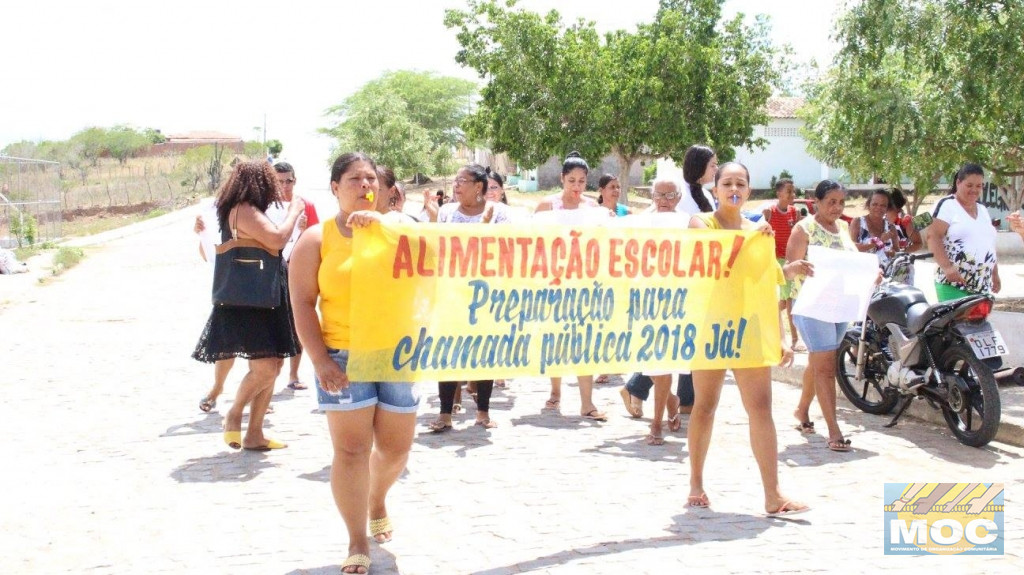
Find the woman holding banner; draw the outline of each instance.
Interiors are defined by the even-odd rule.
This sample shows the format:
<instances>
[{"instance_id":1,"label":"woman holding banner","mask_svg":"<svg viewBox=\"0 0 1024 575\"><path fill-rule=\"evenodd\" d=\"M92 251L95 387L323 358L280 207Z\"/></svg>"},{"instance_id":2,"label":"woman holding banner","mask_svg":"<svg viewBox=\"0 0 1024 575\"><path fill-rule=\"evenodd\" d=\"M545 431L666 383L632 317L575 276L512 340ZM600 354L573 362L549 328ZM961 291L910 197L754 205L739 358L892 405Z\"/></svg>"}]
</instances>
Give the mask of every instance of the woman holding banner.
<instances>
[{"instance_id":1,"label":"woman holding banner","mask_svg":"<svg viewBox=\"0 0 1024 575\"><path fill-rule=\"evenodd\" d=\"M808 511L809 506L789 499L779 489L777 467L777 437L771 410L771 367L764 366L732 369L742 401L749 418L749 435L752 449L759 468L765 495L765 509L769 516L791 515ZM725 369L693 371L695 401L690 418L688 433L691 474L688 504L693 507L708 507L710 503L703 484L703 470L710 442L715 414L725 376ZM736 162L730 162L721 166L715 177L715 193L719 207L714 212L697 214L691 220L690 227L724 230L738 230L759 229L758 225L744 218L740 209L749 196L749 173L744 165ZM792 363L793 355L780 321L780 340L783 352L781 366ZM765 265L772 265L778 272L780 285L784 274L772 257Z\"/></svg>"},{"instance_id":2,"label":"woman holding banner","mask_svg":"<svg viewBox=\"0 0 1024 575\"><path fill-rule=\"evenodd\" d=\"M544 218L544 221L558 222L595 223L610 216L608 210L599 207L595 201L583 195L586 188L589 166L578 152L572 151L563 162L560 179L563 189L561 193L548 196L539 203L535 210L535 220L538 213L549 211L559 212L565 210L590 210L587 214L580 213L581 218ZM607 415L597 409L592 398L594 375L578 375L577 380L581 398L581 416L587 419L598 421L607 421ZM561 378L553 378L551 380L551 393L545 404L545 409L560 410ZM594 221L589 221L592 213Z\"/></svg>"},{"instance_id":3,"label":"woman holding banner","mask_svg":"<svg viewBox=\"0 0 1024 575\"><path fill-rule=\"evenodd\" d=\"M488 201L486 197L489 180L489 174L487 169L477 164L469 164L459 170L453 183L453 191L456 201L440 206L437 223L505 223L509 221L508 212L505 205L499 201ZM449 382L438 383L440 405L440 416L428 426L432 431L438 433L452 430L452 416L456 393L462 382ZM489 403L493 390L494 380L477 380L469 383L476 386L473 395L477 404L475 424L489 430L498 425L489 418Z\"/></svg>"},{"instance_id":4,"label":"woman holding banner","mask_svg":"<svg viewBox=\"0 0 1024 575\"><path fill-rule=\"evenodd\" d=\"M808 350L808 366L802 378L802 394L794 414L798 421L797 429L806 435L814 433L813 423L809 419L809 406L816 395L829 432L827 446L834 451L849 451L851 441L845 438L839 428L836 413L836 352L847 329L846 322L832 323L797 314L792 318ZM817 185L814 192L816 200L814 215L809 215L796 224L791 233L786 252L787 266L797 273L790 295L796 300L804 278L813 275L813 267L806 259L809 246L820 246L834 250L858 251L846 223L841 217L845 203L845 190L837 181L825 179Z\"/></svg>"},{"instance_id":5,"label":"woman holding banner","mask_svg":"<svg viewBox=\"0 0 1024 575\"><path fill-rule=\"evenodd\" d=\"M385 502L389 490L405 468L415 431L415 419L420 399L414 384L371 381L350 381L346 373L349 356L353 283L360 278L352 278L353 228L367 226L384 217L372 208L379 187L375 162L362 153L347 153L337 158L332 167L330 186L339 203L339 215L306 231L300 238L292 255L290 273L291 298L298 335L314 366L319 407L326 414L333 447L333 457L330 476L333 497L347 528L349 538L348 557L342 566L343 573L366 573L370 566L367 520L374 540L383 543L391 540L392 530ZM318 299L322 322L318 319L316 306Z\"/></svg>"}]
</instances>

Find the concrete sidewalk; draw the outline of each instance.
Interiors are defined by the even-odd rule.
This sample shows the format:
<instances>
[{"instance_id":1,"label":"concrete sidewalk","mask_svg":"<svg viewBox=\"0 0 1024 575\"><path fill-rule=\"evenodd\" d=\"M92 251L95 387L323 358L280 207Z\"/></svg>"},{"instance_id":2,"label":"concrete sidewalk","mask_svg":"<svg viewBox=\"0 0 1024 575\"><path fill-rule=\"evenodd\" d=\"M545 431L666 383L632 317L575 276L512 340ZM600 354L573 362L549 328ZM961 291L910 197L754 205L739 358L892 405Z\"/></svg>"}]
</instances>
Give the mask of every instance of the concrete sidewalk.
<instances>
[{"instance_id":1,"label":"concrete sidewalk","mask_svg":"<svg viewBox=\"0 0 1024 575\"><path fill-rule=\"evenodd\" d=\"M518 378L492 398L491 416L501 426L489 433L473 425L472 401L449 434L434 435L425 430L437 411L436 385L421 385L424 401L409 465L388 499L395 528L394 542L371 546L372 574L641 574L696 569L712 573L946 571L952 563L962 572L1017 573L1023 558L1024 524L1010 519L1020 510L1024 449L998 441L980 450L960 445L944 427L907 418L897 429L882 429L883 419L839 405L840 424L854 443L851 453L829 452L822 434L805 436L793 429L798 388L780 384L773 388L781 484L786 494L812 504L814 512L785 520L765 518L757 467L750 452L747 419L734 383L724 387L706 472L710 509L686 508L690 459L684 431L668 435L666 446L646 446L647 422L623 414L616 378L595 390L595 403L611 415L605 424L579 418L579 397L571 379L563 385L562 413L542 410L549 386L543 378ZM0 482L4 513L0 514L0 571L14 573L161 573L334 574L346 554L347 536L330 494L329 469L332 453L324 418L316 412L312 391L289 392L280 378L267 434L290 443L287 449L270 453L235 452L221 442L221 423L245 366L237 365L215 412L202 414L196 406L212 381L212 367L189 359L209 310L209 267L198 259L189 209L122 230L115 239L87 247L87 257L80 265L10 301L0 312L5 344L0 351L0 411L5 463ZM884 556L883 484L912 481L1005 482L1005 554L1000 556ZM302 378L313 379L307 363Z\"/></svg>"}]
</instances>

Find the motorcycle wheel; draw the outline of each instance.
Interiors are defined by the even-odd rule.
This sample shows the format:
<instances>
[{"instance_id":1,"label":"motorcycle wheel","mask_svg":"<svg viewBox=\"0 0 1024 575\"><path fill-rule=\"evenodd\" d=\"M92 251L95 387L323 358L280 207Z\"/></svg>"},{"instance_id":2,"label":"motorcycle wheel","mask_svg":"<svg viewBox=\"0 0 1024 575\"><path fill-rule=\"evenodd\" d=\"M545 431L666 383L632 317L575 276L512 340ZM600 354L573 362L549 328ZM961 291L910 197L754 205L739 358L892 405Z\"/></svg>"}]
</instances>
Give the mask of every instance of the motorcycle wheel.
<instances>
[{"instance_id":1,"label":"motorcycle wheel","mask_svg":"<svg viewBox=\"0 0 1024 575\"><path fill-rule=\"evenodd\" d=\"M943 416L952 432L963 444L974 447L980 447L989 443L996 435L1001 415L1001 403L996 382L990 369L967 348L960 345L955 345L947 350L940 359L940 368L943 372L957 375L965 381L970 391L966 394L957 389L949 389L949 400L942 405Z\"/></svg>"},{"instance_id":2,"label":"motorcycle wheel","mask_svg":"<svg viewBox=\"0 0 1024 575\"><path fill-rule=\"evenodd\" d=\"M859 383L856 377L857 369L857 351L859 343L858 338L844 337L836 353L836 370L838 383L841 390L850 402L859 409L869 414L882 415L891 412L899 398L898 394L887 386L885 371L880 371L875 362L869 362L864 371L864 380Z\"/></svg>"}]
</instances>

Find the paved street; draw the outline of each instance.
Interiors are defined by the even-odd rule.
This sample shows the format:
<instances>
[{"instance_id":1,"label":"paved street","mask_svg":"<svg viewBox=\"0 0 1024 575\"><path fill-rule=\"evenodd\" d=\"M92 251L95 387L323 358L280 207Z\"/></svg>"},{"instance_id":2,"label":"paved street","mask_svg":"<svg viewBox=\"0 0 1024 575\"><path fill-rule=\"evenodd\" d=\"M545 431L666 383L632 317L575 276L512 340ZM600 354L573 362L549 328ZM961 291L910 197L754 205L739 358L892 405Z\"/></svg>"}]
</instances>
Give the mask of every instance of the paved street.
<instances>
[{"instance_id":1,"label":"paved street","mask_svg":"<svg viewBox=\"0 0 1024 575\"><path fill-rule=\"evenodd\" d=\"M664 573L696 568L703 572L906 572L1018 573L1024 556L1021 490L1024 486L1024 448L996 442L980 450L960 445L945 428L907 418L894 431L881 428L885 420L840 404L840 422L856 449L848 454L828 451L823 435L803 436L791 428L799 388L782 382L774 386L782 484L787 493L814 506L814 512L787 520L764 518L761 489L735 384L725 387L706 474L711 510L687 509L688 472L685 427L659 448L645 445L646 423L626 417L617 393L619 381L596 387L596 402L612 416L605 424L581 420L575 384L563 386L562 415L540 411L548 392L546 380L527 377L495 393L490 414L501 426L489 433L474 426L472 401L450 434L432 435L423 428L437 412L436 386L424 386L425 403L408 469L392 492L388 506L395 525L394 542L372 548L373 574ZM6 284L0 276L0 390L4 470L0 475L0 573L177 573L336 574L347 548L345 529L329 495L328 474L331 452L324 418L316 413L312 391L278 391L267 434L291 444L286 450L266 454L230 451L220 440L221 420L243 371L238 364L214 413L204 414L196 406L212 381L212 367L189 358L209 310L209 269L198 258L188 209L112 234L121 237L87 248L87 258L77 267L42 286ZM1005 482L1006 554L1000 557L883 556L882 488L884 482ZM305 363L303 379L312 382L311 367ZM824 429L815 405L811 416Z\"/></svg>"}]
</instances>

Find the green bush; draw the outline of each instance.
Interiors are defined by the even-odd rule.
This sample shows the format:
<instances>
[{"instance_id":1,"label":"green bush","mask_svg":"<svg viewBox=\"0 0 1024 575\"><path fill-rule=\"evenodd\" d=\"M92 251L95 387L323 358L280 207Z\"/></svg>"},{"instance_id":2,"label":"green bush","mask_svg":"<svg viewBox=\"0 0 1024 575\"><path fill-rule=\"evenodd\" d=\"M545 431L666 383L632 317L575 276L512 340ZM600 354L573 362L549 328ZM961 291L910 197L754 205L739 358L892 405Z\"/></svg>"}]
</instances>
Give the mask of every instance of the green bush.
<instances>
[{"instance_id":1,"label":"green bush","mask_svg":"<svg viewBox=\"0 0 1024 575\"><path fill-rule=\"evenodd\" d=\"M652 162L644 166L643 173L643 183L646 185L650 185L656 177L657 171L657 167L656 162Z\"/></svg>"},{"instance_id":2,"label":"green bush","mask_svg":"<svg viewBox=\"0 0 1024 575\"><path fill-rule=\"evenodd\" d=\"M16 239L19 247L30 246L34 244L37 236L37 220L30 214L19 213L11 217L10 222L10 232Z\"/></svg>"},{"instance_id":3,"label":"green bush","mask_svg":"<svg viewBox=\"0 0 1024 575\"><path fill-rule=\"evenodd\" d=\"M793 178L792 174L787 171L789 170L783 169L778 176L772 176L769 187L773 191L778 180L785 179L791 179Z\"/></svg>"},{"instance_id":4,"label":"green bush","mask_svg":"<svg viewBox=\"0 0 1024 575\"><path fill-rule=\"evenodd\" d=\"M53 275L59 275L68 269L78 264L84 257L84 252L81 248L71 247L61 247L54 256L53 261Z\"/></svg>"}]
</instances>

